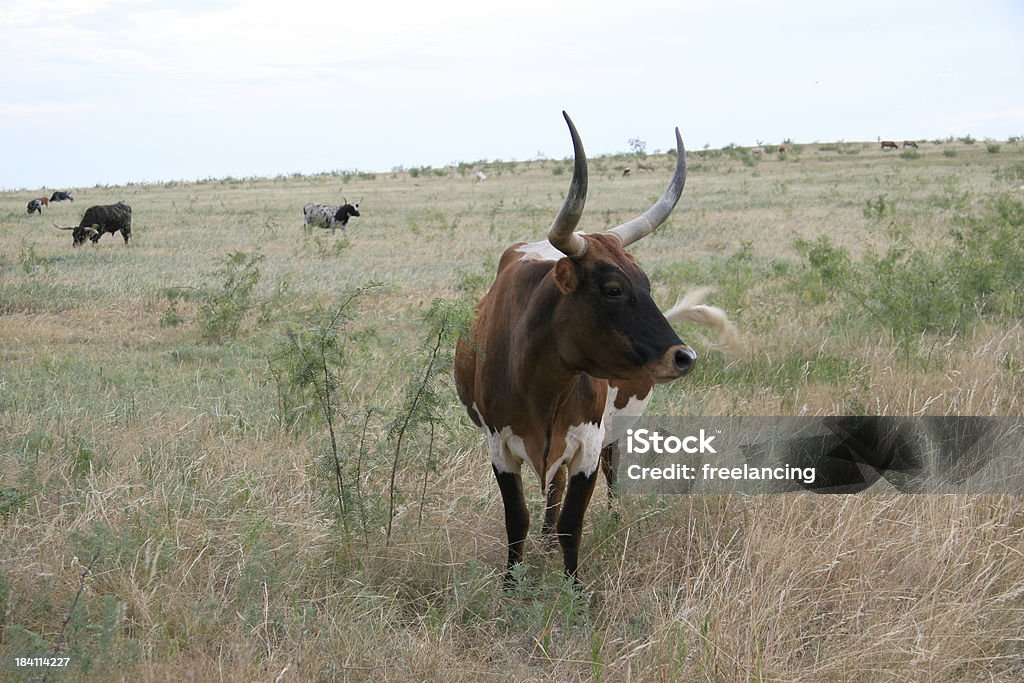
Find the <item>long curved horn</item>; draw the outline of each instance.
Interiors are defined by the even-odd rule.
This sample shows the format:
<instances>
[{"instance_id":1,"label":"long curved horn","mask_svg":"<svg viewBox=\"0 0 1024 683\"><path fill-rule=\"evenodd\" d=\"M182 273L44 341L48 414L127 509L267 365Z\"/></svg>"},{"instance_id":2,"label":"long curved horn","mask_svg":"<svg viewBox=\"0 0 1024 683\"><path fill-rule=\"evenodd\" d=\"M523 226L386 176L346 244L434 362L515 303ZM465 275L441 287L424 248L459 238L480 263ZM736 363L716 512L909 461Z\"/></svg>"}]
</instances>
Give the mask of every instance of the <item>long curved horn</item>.
<instances>
[{"instance_id":1,"label":"long curved horn","mask_svg":"<svg viewBox=\"0 0 1024 683\"><path fill-rule=\"evenodd\" d=\"M66 227L58 226L54 223L51 220L51 224L56 228L60 230L74 230L75 228L74 226L70 227Z\"/></svg>"},{"instance_id":2,"label":"long curved horn","mask_svg":"<svg viewBox=\"0 0 1024 683\"><path fill-rule=\"evenodd\" d=\"M563 206L549 229L548 240L553 246L571 258L579 258L586 252L587 242L574 231L582 215L587 195L588 175L587 161L581 140L572 121L564 110L563 115L569 127L574 149L574 166L572 179Z\"/></svg>"},{"instance_id":3,"label":"long curved horn","mask_svg":"<svg viewBox=\"0 0 1024 683\"><path fill-rule=\"evenodd\" d=\"M675 131L677 144L677 162L675 172L671 182L661 198L650 208L641 215L607 231L617 236L625 247L648 235L661 225L668 217L677 203L682 193L685 183L687 167L685 151L678 127Z\"/></svg>"}]
</instances>

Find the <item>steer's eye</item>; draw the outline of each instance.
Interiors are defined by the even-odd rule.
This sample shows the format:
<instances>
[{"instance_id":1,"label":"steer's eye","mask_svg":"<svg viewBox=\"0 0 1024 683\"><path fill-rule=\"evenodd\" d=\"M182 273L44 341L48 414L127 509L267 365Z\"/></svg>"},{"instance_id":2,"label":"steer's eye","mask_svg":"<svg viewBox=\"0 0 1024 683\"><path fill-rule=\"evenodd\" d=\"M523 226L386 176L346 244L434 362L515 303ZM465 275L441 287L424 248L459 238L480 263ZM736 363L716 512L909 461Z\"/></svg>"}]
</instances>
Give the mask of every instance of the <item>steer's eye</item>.
<instances>
[{"instance_id":1,"label":"steer's eye","mask_svg":"<svg viewBox=\"0 0 1024 683\"><path fill-rule=\"evenodd\" d=\"M623 289L617 284L608 284L603 286L602 291L605 297L612 299L622 298L624 294Z\"/></svg>"}]
</instances>

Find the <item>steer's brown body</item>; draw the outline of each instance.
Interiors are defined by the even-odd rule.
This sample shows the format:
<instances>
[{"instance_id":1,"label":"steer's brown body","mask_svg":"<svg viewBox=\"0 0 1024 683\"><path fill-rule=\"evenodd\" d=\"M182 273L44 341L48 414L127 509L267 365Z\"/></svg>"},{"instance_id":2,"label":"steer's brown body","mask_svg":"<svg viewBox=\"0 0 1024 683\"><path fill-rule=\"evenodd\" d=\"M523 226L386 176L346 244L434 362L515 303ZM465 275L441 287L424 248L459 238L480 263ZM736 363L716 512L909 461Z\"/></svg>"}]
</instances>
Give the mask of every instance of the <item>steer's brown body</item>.
<instances>
[{"instance_id":1,"label":"steer's brown body","mask_svg":"<svg viewBox=\"0 0 1024 683\"><path fill-rule=\"evenodd\" d=\"M653 384L674 380L690 370L697 355L682 343L651 297L649 279L624 247L648 234L667 218L682 192L686 172L685 152L677 131L678 160L675 175L665 195L642 216L600 234L573 233L582 213L587 183L586 158L574 127L566 115L573 139L576 159L572 183L564 205L545 242L512 245L502 255L494 284L478 304L470 337L459 339L455 370L459 396L474 423L486 432L493 470L503 498L508 539L508 568L521 561L529 520L520 470L524 461L537 474L547 494L544 531L557 533L567 574L576 579L583 517L593 492L601 455L624 431L629 421L610 421L616 414L638 418L649 400ZM718 310L696 306L707 314Z\"/></svg>"}]
</instances>

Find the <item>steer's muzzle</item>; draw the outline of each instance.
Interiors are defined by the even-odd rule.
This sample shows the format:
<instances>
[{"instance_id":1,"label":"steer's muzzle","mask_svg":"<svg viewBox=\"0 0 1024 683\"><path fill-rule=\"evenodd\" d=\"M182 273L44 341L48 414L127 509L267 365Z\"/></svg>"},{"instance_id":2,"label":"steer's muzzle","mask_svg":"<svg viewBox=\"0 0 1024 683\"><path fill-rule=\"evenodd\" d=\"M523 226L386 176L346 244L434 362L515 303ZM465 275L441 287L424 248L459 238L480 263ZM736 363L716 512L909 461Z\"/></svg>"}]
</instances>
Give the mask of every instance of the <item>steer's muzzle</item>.
<instances>
[{"instance_id":1,"label":"steer's muzzle","mask_svg":"<svg viewBox=\"0 0 1024 683\"><path fill-rule=\"evenodd\" d=\"M658 383L670 382L688 373L693 367L697 358L696 352L685 344L671 346L660 359L650 366L651 376L654 381Z\"/></svg>"},{"instance_id":2,"label":"steer's muzzle","mask_svg":"<svg viewBox=\"0 0 1024 683\"><path fill-rule=\"evenodd\" d=\"M673 359L674 365L680 376L687 374L693 367L697 358L697 354L692 349L685 345L682 345L674 351Z\"/></svg>"}]
</instances>

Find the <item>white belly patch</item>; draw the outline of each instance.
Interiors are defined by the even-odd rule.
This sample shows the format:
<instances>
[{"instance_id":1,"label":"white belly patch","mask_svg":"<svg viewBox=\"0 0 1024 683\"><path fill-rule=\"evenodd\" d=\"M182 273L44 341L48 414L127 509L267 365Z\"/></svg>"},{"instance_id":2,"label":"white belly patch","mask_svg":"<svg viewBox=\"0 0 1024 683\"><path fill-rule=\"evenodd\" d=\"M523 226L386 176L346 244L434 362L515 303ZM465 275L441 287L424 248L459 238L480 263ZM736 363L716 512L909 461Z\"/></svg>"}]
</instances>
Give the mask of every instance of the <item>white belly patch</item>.
<instances>
[{"instance_id":1,"label":"white belly patch","mask_svg":"<svg viewBox=\"0 0 1024 683\"><path fill-rule=\"evenodd\" d=\"M595 472L598 466L605 432L604 424L585 423L568 428L566 435L566 449L562 457L548 470L546 487L562 462L568 464L568 473L570 477L580 473L589 476Z\"/></svg>"},{"instance_id":2,"label":"white belly patch","mask_svg":"<svg viewBox=\"0 0 1024 683\"><path fill-rule=\"evenodd\" d=\"M565 448L561 455L554 459L544 474L537 472L527 452L522 437L514 434L510 426L506 426L499 431L485 430L492 464L499 473L519 473L523 462L528 463L540 480L546 490L559 467L566 465L570 477L580 473L590 476L595 472L599 464L601 450L624 436L627 430L639 420L651 399L653 391L643 398L632 397L622 409L615 408L615 400L620 390L616 387L609 387L602 424L589 422L569 427L565 436ZM473 407L482 424L486 424L475 403Z\"/></svg>"},{"instance_id":3,"label":"white belly patch","mask_svg":"<svg viewBox=\"0 0 1024 683\"><path fill-rule=\"evenodd\" d=\"M523 439L513 433L510 426L506 426L499 432L493 432L490 428L485 428L490 458L493 466L500 473L519 473L523 462L529 462L532 468L532 462L527 455ZM487 425L475 403L472 408L477 415L481 424Z\"/></svg>"}]
</instances>

